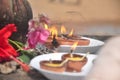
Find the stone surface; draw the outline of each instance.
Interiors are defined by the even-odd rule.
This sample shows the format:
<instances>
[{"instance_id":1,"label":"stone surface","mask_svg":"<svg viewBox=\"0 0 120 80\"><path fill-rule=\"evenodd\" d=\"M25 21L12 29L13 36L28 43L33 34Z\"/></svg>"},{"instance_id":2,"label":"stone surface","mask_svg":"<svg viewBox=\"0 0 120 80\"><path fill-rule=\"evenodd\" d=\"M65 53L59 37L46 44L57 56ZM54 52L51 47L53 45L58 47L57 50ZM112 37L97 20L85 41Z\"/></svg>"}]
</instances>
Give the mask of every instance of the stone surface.
<instances>
[{"instance_id":1,"label":"stone surface","mask_svg":"<svg viewBox=\"0 0 120 80\"><path fill-rule=\"evenodd\" d=\"M28 73L24 72L20 70L19 70L16 72L5 75L6 74L0 74L0 80L48 80L48 79L44 77L44 76L35 70L32 70Z\"/></svg>"}]
</instances>

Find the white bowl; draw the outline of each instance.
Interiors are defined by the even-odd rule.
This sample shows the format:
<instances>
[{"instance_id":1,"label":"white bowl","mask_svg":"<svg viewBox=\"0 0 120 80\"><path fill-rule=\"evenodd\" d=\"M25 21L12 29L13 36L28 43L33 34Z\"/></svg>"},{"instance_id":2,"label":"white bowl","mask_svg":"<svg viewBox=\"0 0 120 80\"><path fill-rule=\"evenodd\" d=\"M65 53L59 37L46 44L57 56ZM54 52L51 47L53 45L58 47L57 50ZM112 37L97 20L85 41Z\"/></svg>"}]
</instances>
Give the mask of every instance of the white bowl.
<instances>
[{"instance_id":1,"label":"white bowl","mask_svg":"<svg viewBox=\"0 0 120 80\"><path fill-rule=\"evenodd\" d=\"M47 54L41 55L36 57L31 60L30 65L31 66L35 69L37 70L46 77L51 80L83 80L84 78L87 74L91 68L93 64L93 61L96 57L96 55L90 54L87 56L88 60L88 61L82 69L82 71L80 72L73 72L75 73L71 72L64 72L62 73L56 72L45 70L40 68L40 66L39 62L43 60L50 60L48 59L57 60L61 60L61 56L66 53L49 53L51 54ZM75 53L78 54L84 55L86 54L80 53Z\"/></svg>"},{"instance_id":2,"label":"white bowl","mask_svg":"<svg viewBox=\"0 0 120 80\"><path fill-rule=\"evenodd\" d=\"M82 39L86 39L90 40L90 41L89 45L85 46L77 46L74 52L79 53L84 53L88 52L93 53L97 52L104 44L104 42L99 40L94 39L85 37L82 37ZM71 45L60 45L60 47L58 47L57 51L60 52L69 52L71 48Z\"/></svg>"}]
</instances>

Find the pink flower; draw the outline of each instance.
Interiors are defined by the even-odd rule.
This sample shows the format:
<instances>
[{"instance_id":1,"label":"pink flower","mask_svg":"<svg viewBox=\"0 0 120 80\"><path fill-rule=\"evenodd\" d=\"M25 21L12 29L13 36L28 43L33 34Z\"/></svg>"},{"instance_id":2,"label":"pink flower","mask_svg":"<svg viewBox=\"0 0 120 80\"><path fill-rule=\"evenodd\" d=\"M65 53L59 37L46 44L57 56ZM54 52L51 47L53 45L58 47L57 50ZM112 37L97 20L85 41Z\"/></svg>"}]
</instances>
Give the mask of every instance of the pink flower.
<instances>
[{"instance_id":1,"label":"pink flower","mask_svg":"<svg viewBox=\"0 0 120 80\"><path fill-rule=\"evenodd\" d=\"M28 23L29 26L28 31L29 31L27 35L27 36L28 47L26 48L35 48L38 43L43 44L44 44L44 43L47 39L50 33L48 30L44 29L44 24L49 24L50 22L49 18L45 15L42 14L41 16L40 14L38 20L34 19L31 19Z\"/></svg>"},{"instance_id":2,"label":"pink flower","mask_svg":"<svg viewBox=\"0 0 120 80\"><path fill-rule=\"evenodd\" d=\"M49 31L43 28L40 27L34 30L29 32L27 36L28 38L27 42L28 40L28 46L31 48L35 48L35 47L38 43L43 44L44 44L44 43L47 39L50 33L49 32Z\"/></svg>"},{"instance_id":3,"label":"pink flower","mask_svg":"<svg viewBox=\"0 0 120 80\"><path fill-rule=\"evenodd\" d=\"M28 23L29 27L28 26L28 30L30 30L35 27L35 20L31 19Z\"/></svg>"}]
</instances>

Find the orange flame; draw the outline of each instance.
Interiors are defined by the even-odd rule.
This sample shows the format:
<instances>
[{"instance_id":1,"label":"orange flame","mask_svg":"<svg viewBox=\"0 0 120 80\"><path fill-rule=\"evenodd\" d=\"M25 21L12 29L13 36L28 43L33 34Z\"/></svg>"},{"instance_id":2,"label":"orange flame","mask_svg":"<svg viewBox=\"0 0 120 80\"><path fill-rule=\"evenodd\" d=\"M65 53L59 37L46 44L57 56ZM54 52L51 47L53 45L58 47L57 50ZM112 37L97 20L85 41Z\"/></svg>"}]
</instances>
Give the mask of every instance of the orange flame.
<instances>
[{"instance_id":1,"label":"orange flame","mask_svg":"<svg viewBox=\"0 0 120 80\"><path fill-rule=\"evenodd\" d=\"M44 24L44 28L48 30L48 25L46 24Z\"/></svg>"},{"instance_id":2,"label":"orange flame","mask_svg":"<svg viewBox=\"0 0 120 80\"><path fill-rule=\"evenodd\" d=\"M64 34L66 33L66 29L62 24L61 29L61 33Z\"/></svg>"},{"instance_id":3,"label":"orange flame","mask_svg":"<svg viewBox=\"0 0 120 80\"><path fill-rule=\"evenodd\" d=\"M68 35L68 36L72 36L74 31L72 28L70 32Z\"/></svg>"},{"instance_id":4,"label":"orange flame","mask_svg":"<svg viewBox=\"0 0 120 80\"><path fill-rule=\"evenodd\" d=\"M75 43L71 46L71 50L75 50L76 46L78 45L78 41L74 42Z\"/></svg>"},{"instance_id":5,"label":"orange flame","mask_svg":"<svg viewBox=\"0 0 120 80\"><path fill-rule=\"evenodd\" d=\"M57 39L58 33L57 28L54 26L53 26L49 29L53 39L54 34Z\"/></svg>"}]
</instances>

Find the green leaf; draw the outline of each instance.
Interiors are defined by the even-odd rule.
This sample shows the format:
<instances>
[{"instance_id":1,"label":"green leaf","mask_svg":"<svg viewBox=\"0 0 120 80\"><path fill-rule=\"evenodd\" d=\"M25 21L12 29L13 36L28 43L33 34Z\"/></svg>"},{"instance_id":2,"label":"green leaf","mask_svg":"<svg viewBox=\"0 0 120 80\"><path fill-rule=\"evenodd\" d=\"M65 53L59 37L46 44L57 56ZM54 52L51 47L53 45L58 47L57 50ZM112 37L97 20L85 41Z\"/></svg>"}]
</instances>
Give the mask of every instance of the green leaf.
<instances>
[{"instance_id":1,"label":"green leaf","mask_svg":"<svg viewBox=\"0 0 120 80\"><path fill-rule=\"evenodd\" d=\"M22 62L29 64L30 60L30 57L24 54L22 54L22 55L18 57Z\"/></svg>"},{"instance_id":2,"label":"green leaf","mask_svg":"<svg viewBox=\"0 0 120 80\"><path fill-rule=\"evenodd\" d=\"M31 59L36 56L36 53L35 55L33 51L25 50L21 50L20 52L22 56L23 54L27 56Z\"/></svg>"}]
</instances>

